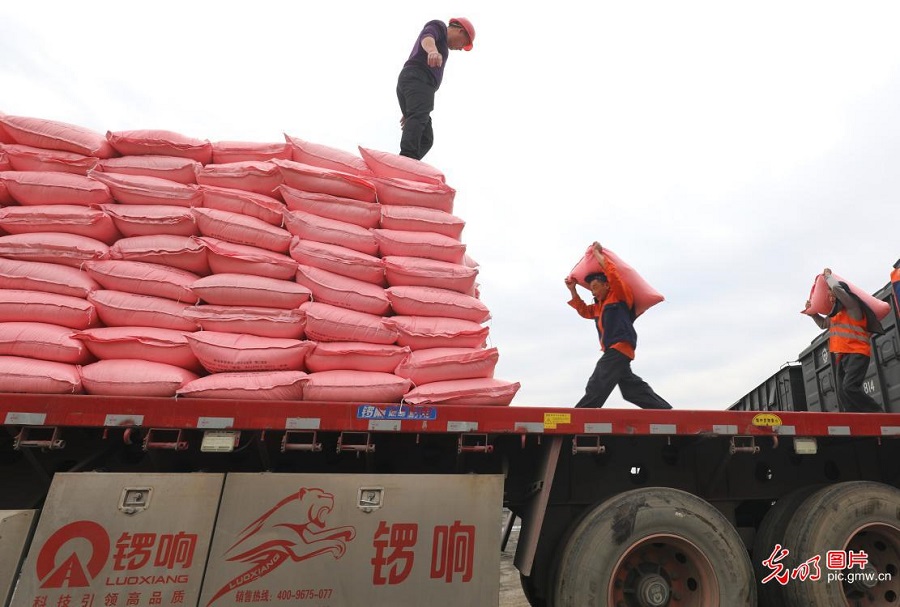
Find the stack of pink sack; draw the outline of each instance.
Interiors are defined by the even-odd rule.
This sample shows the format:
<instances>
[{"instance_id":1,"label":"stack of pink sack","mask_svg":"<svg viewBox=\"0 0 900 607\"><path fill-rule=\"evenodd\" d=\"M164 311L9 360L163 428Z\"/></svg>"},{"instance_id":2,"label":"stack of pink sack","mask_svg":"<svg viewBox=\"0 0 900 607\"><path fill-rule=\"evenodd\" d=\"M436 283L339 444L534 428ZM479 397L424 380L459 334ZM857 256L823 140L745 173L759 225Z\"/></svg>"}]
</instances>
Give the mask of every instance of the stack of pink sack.
<instances>
[{"instance_id":1,"label":"stack of pink sack","mask_svg":"<svg viewBox=\"0 0 900 607\"><path fill-rule=\"evenodd\" d=\"M486 347L489 312L477 296L476 269L460 239L464 222L452 214L454 191L434 167L401 156L360 148L361 156L287 136L286 143L211 142L161 130L96 133L77 126L47 120L0 114L0 347L0 391L117 395L440 404L509 405L520 384L492 378L498 350Z\"/></svg>"}]
</instances>

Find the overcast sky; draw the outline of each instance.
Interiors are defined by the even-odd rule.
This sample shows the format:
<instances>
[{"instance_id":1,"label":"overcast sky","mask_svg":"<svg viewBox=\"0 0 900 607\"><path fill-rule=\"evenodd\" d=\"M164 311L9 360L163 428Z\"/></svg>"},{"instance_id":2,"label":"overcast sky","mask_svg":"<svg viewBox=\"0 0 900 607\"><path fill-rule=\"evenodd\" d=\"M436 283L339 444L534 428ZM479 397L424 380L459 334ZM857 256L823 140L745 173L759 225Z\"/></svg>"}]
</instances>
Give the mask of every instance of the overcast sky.
<instances>
[{"instance_id":1,"label":"overcast sky","mask_svg":"<svg viewBox=\"0 0 900 607\"><path fill-rule=\"evenodd\" d=\"M442 170L458 192L454 213L467 222L462 238L480 268L481 297L492 313L490 344L501 352L496 376L523 384L513 404L569 406L578 400L600 352L594 327L568 307L563 279L594 239L613 250L667 297L635 323L640 337L633 369L678 409L725 409L797 356L819 332L800 312L816 274L827 266L871 293L883 287L900 252L900 47L897 37L900 4L893 2L589 2L564 0L538 5L476 1L157 2L5 2L0 5L0 112L72 122L96 130L164 129L207 140L283 141L283 134L351 151L358 146L398 152L400 116L395 94L396 75L427 20L467 16L478 30L473 52L452 52L433 114L436 145L424 160ZM606 407L630 406L616 392Z\"/></svg>"}]
</instances>

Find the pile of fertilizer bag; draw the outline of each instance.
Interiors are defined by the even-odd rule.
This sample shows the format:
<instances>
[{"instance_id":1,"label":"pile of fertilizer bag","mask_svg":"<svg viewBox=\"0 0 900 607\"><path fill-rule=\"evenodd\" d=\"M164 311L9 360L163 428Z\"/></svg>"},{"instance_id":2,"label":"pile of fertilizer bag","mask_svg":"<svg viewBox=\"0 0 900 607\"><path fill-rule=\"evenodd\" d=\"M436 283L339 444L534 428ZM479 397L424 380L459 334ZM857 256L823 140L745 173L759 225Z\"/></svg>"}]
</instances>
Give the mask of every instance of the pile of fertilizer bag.
<instances>
[{"instance_id":1,"label":"pile of fertilizer bag","mask_svg":"<svg viewBox=\"0 0 900 607\"><path fill-rule=\"evenodd\" d=\"M394 154L363 148L357 154L285 135L285 143L210 142L159 129L100 133L78 126L45 119L0 114L0 392L83 393L98 395L425 404L509 405L520 384L493 378L499 351L487 346L489 311L478 297L477 268L461 239L464 222L452 212L456 192L434 166Z\"/></svg>"}]
</instances>

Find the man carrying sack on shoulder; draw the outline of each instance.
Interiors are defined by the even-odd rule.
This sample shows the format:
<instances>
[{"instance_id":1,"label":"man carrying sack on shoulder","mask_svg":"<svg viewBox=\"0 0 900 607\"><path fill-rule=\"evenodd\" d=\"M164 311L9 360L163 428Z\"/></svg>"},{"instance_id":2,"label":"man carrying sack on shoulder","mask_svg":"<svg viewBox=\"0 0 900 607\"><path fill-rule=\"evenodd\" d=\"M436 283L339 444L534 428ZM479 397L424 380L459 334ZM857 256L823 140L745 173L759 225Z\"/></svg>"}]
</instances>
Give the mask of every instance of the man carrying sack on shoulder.
<instances>
[{"instance_id":1,"label":"man carrying sack on shoulder","mask_svg":"<svg viewBox=\"0 0 900 607\"><path fill-rule=\"evenodd\" d=\"M570 304L581 316L595 321L603 353L587 383L585 396L574 406L578 408L599 408L603 406L614 388L618 385L624 399L644 409L672 409L671 405L654 392L651 387L631 370L631 363L635 355L637 335L633 325L634 317L634 297L631 287L623 281L615 264L603 254L603 248L595 241L591 252L603 271L589 274L584 279L594 297L594 303L586 304L576 292L576 279L571 276L564 281L571 294Z\"/></svg>"},{"instance_id":2,"label":"man carrying sack on shoulder","mask_svg":"<svg viewBox=\"0 0 900 607\"><path fill-rule=\"evenodd\" d=\"M837 372L837 389L839 406L843 412L883 412L882 408L867 394L862 387L870 361L871 353L870 334L875 333L883 333L884 329L872 310L857 296L852 292L846 283L838 281L832 274L831 269L825 268L823 275L829 290L829 300L833 306L831 311L827 316L806 312L820 328L829 331L829 351L834 355ZM807 311L812 306L811 301L807 300L806 305Z\"/></svg>"}]
</instances>

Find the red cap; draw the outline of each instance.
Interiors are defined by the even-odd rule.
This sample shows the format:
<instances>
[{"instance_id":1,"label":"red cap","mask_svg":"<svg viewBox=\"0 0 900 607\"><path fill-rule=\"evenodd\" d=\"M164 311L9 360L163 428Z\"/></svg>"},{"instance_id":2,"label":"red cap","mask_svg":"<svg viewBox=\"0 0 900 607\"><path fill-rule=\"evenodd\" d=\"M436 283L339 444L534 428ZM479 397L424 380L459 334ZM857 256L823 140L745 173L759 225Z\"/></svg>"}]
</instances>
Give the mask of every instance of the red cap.
<instances>
[{"instance_id":1,"label":"red cap","mask_svg":"<svg viewBox=\"0 0 900 607\"><path fill-rule=\"evenodd\" d=\"M471 22L465 18L462 17L458 18L451 18L449 22L450 25L456 24L462 27L466 32L469 38L470 42L469 44L463 47L463 50L468 51L472 50L475 37L475 29Z\"/></svg>"}]
</instances>

